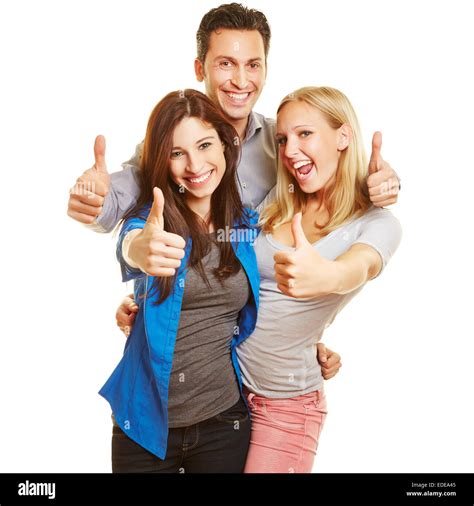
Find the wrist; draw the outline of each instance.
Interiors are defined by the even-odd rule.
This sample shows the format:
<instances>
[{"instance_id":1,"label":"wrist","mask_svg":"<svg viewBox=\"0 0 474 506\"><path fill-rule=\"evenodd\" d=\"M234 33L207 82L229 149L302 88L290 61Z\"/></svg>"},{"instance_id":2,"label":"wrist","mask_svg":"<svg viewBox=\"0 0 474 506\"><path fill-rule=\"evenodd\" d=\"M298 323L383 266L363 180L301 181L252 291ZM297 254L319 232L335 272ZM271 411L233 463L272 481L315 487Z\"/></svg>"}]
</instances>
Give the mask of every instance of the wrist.
<instances>
[{"instance_id":1,"label":"wrist","mask_svg":"<svg viewBox=\"0 0 474 506\"><path fill-rule=\"evenodd\" d=\"M139 264L137 250L137 237L141 231L140 229L136 229L129 232L125 237L122 244L122 254L123 258L128 265L132 268L141 270Z\"/></svg>"}]
</instances>

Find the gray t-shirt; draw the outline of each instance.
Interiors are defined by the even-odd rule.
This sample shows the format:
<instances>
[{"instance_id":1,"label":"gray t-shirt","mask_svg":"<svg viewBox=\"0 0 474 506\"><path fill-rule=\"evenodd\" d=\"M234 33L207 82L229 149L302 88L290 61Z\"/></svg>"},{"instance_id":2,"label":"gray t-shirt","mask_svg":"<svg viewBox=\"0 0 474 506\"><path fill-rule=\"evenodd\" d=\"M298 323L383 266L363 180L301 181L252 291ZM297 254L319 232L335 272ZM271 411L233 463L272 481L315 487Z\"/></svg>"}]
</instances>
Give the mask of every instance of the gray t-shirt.
<instances>
[{"instance_id":1,"label":"gray t-shirt","mask_svg":"<svg viewBox=\"0 0 474 506\"><path fill-rule=\"evenodd\" d=\"M260 114L251 112L242 146L241 157L237 172L239 192L244 206L254 209L261 203L276 183L276 163L277 147L275 135L275 120L267 118ZM129 209L135 205L140 193L139 178L140 162L144 143L137 145L135 154L130 160L122 164L123 170L111 174L111 187L105 199L102 212L93 224L87 226L98 232L110 232Z\"/></svg>"},{"instance_id":2,"label":"gray t-shirt","mask_svg":"<svg viewBox=\"0 0 474 506\"><path fill-rule=\"evenodd\" d=\"M170 427L180 427L189 426L212 417L231 407L238 401L240 394L236 375L232 365L230 345L238 319L239 313L247 302L250 292L247 278L243 268L236 274L220 282L215 276L212 270L219 265L219 249L213 242L211 250L203 260L203 266L211 287L207 286L198 272L192 268L187 271L181 312L174 353L169 388L168 413ZM215 240L215 233L210 236Z\"/></svg>"},{"instance_id":3,"label":"gray t-shirt","mask_svg":"<svg viewBox=\"0 0 474 506\"><path fill-rule=\"evenodd\" d=\"M321 388L323 381L320 366L316 357L316 345L325 330L344 306L360 291L362 287L343 295L336 294L310 299L297 299L286 296L278 289L274 276L274 253L284 250L291 251L295 249L279 243L269 234L260 233L254 244L261 278L259 311L255 331L236 348L244 383L250 391L262 396L273 398L295 397ZM361 243L370 245L380 254L384 268L398 246L401 238L401 228L398 221L389 210L372 207L363 216L340 227L313 244L318 253L328 260L334 260L349 249L353 244Z\"/></svg>"}]
</instances>

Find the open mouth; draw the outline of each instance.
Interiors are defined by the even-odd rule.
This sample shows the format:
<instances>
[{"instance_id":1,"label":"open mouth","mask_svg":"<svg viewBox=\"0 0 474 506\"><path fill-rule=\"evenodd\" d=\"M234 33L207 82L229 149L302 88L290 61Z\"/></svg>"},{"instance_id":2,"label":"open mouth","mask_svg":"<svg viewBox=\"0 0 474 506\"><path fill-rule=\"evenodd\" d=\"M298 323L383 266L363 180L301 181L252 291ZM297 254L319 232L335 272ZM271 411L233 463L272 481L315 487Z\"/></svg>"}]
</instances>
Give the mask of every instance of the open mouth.
<instances>
[{"instance_id":1,"label":"open mouth","mask_svg":"<svg viewBox=\"0 0 474 506\"><path fill-rule=\"evenodd\" d=\"M202 186L207 183L211 176L214 171L214 169L211 170L197 177L187 177L185 178L188 183L192 186Z\"/></svg>"},{"instance_id":2,"label":"open mouth","mask_svg":"<svg viewBox=\"0 0 474 506\"><path fill-rule=\"evenodd\" d=\"M307 179L312 176L313 170L316 172L316 168L313 162L308 159L304 159L306 160L301 160L296 162L292 164L297 180L301 181L305 181Z\"/></svg>"}]
</instances>

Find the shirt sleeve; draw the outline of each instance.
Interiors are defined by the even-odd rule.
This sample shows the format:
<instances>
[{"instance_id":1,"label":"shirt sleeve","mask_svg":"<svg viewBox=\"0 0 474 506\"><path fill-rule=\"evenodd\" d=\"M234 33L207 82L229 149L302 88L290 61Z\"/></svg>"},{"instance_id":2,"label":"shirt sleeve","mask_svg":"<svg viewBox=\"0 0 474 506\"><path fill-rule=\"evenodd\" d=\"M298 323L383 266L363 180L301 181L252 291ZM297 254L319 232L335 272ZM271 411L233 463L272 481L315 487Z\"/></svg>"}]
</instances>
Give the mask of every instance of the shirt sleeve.
<instances>
[{"instance_id":1,"label":"shirt sleeve","mask_svg":"<svg viewBox=\"0 0 474 506\"><path fill-rule=\"evenodd\" d=\"M361 243L369 245L375 249L380 255L382 262L382 267L378 275L382 272L386 265L397 249L400 243L402 235L402 229L399 220L389 210L380 208L372 208L361 221L357 237L353 244Z\"/></svg>"},{"instance_id":2,"label":"shirt sleeve","mask_svg":"<svg viewBox=\"0 0 474 506\"><path fill-rule=\"evenodd\" d=\"M122 277L122 281L125 282L142 277L147 275L139 269L131 267L124 259L122 253L122 246L125 236L131 231L137 229L143 229L146 223L146 219L150 210L150 206L140 211L140 216L127 219L121 228L117 244L116 255L121 267Z\"/></svg>"},{"instance_id":3,"label":"shirt sleeve","mask_svg":"<svg viewBox=\"0 0 474 506\"><path fill-rule=\"evenodd\" d=\"M143 148L143 143L137 145L135 153L131 159L121 165L123 170L111 174L111 184L109 192L105 198L102 212L98 217L93 224L88 227L95 231L106 233L110 232L122 218L136 203L140 194L140 165Z\"/></svg>"}]
</instances>

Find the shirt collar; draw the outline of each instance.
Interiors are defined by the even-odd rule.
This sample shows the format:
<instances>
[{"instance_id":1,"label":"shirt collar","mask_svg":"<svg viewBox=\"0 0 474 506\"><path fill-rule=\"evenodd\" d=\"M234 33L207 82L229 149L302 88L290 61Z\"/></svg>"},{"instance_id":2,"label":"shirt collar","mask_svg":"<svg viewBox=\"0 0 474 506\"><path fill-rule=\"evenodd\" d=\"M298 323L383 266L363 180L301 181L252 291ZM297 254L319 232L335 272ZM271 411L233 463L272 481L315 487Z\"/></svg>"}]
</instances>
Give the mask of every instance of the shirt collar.
<instances>
[{"instance_id":1,"label":"shirt collar","mask_svg":"<svg viewBox=\"0 0 474 506\"><path fill-rule=\"evenodd\" d=\"M246 130L245 143L249 140L254 136L256 132L262 129L262 124L257 114L252 111L249 116Z\"/></svg>"}]
</instances>

